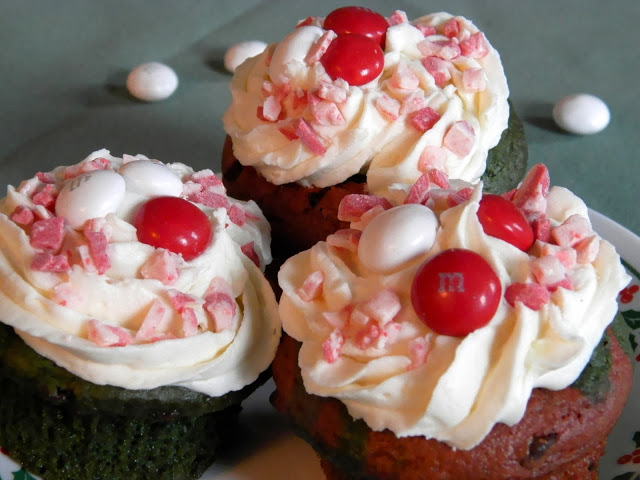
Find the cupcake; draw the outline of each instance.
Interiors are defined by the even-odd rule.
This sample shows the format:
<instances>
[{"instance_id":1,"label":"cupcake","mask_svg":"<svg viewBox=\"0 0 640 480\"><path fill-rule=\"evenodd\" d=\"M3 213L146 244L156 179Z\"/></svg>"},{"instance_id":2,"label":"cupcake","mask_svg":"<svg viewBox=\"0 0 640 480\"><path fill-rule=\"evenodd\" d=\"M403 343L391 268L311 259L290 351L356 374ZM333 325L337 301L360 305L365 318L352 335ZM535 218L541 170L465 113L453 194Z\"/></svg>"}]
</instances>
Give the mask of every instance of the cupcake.
<instances>
[{"instance_id":1,"label":"cupcake","mask_svg":"<svg viewBox=\"0 0 640 480\"><path fill-rule=\"evenodd\" d=\"M270 376L269 370L280 336L280 324L274 295L261 270L271 261L268 224L256 204L229 199L219 178L207 170L196 172L182 163L164 164L140 155L117 158L101 149L74 166L60 166L49 172L40 172L16 188L9 186L0 206L0 379L3 398L0 407L0 444L5 452L31 472L46 479L149 479L197 479L211 463L238 415L241 402Z\"/></svg>"},{"instance_id":2,"label":"cupcake","mask_svg":"<svg viewBox=\"0 0 640 480\"><path fill-rule=\"evenodd\" d=\"M222 157L223 182L233 197L256 200L272 224L274 254L291 254L307 248L346 225L335 218L339 201L347 194L369 193L398 201L404 194L404 190L427 171L474 183L482 177L488 190L502 193L515 187L525 173L527 152L522 125L508 103L509 90L499 54L470 20L442 12L409 21L405 13L397 10L389 19L363 7L346 7L333 11L325 18L307 18L279 43L269 45L263 53L244 62L237 68L230 85L232 101L222 120L228 135Z\"/></svg>"},{"instance_id":3,"label":"cupcake","mask_svg":"<svg viewBox=\"0 0 640 480\"><path fill-rule=\"evenodd\" d=\"M566 188L550 187L548 170L540 163L532 168L518 188L502 196L483 193L481 182L474 186L453 181L447 188L416 184L402 205L393 206L380 197L349 195L340 204L341 217L351 222L349 229L342 230L286 261L278 277L283 293L279 307L285 334L272 365L277 389L271 401L316 449L328 479L454 479L597 478L597 467L608 435L621 412L631 387L631 365L613 329L609 327L617 311L617 293L630 281L613 246L592 231L586 205Z\"/></svg>"}]
</instances>

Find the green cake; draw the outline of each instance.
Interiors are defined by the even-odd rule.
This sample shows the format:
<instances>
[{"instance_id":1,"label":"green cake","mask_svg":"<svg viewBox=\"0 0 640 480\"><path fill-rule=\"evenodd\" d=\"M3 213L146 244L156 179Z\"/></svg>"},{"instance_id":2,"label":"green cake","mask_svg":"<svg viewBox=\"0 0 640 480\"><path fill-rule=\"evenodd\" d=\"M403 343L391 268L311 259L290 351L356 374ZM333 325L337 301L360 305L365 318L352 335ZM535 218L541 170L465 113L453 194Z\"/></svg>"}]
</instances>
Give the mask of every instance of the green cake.
<instances>
[{"instance_id":1,"label":"green cake","mask_svg":"<svg viewBox=\"0 0 640 480\"><path fill-rule=\"evenodd\" d=\"M241 410L241 402L270 377L270 366L281 334L276 300L262 269L271 261L268 226L257 205L227 198L220 180L210 171L195 172L182 163L166 164L140 156L114 157L102 149L75 165L38 173L34 178L8 189L0 204L0 330L0 447L26 470L47 480L108 479L198 479L226 444Z\"/></svg>"}]
</instances>

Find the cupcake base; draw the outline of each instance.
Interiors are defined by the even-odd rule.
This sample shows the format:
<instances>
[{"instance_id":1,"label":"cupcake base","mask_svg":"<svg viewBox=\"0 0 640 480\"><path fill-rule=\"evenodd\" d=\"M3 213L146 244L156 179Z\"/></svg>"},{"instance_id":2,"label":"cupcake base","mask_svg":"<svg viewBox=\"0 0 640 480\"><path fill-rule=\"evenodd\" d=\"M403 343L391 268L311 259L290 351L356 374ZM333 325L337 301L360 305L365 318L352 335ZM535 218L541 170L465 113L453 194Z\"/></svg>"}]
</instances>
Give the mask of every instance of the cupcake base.
<instances>
[{"instance_id":1,"label":"cupcake base","mask_svg":"<svg viewBox=\"0 0 640 480\"><path fill-rule=\"evenodd\" d=\"M465 479L596 479L599 459L603 453L607 437L621 412L631 388L631 363L613 334L608 332L580 378L571 386L559 391L534 389L525 414L519 423L511 427L498 423L482 443L470 450L456 450L437 440L420 437L397 438L391 431L374 432L361 420L352 419L343 404L335 399L306 394L297 364L300 343L284 335L272 366L277 389L272 398L273 405L290 420L300 435L312 445L318 454L328 479L372 480Z\"/></svg>"},{"instance_id":2,"label":"cupcake base","mask_svg":"<svg viewBox=\"0 0 640 480\"><path fill-rule=\"evenodd\" d=\"M146 391L130 391L116 387L93 385L67 372L33 351L8 326L0 325L0 390L2 394L0 405L0 443L7 455L22 465L24 469L47 480L82 479L198 479L215 459L217 452L237 422L241 401L269 378L270 372L265 372L252 384L239 391L215 399L179 387L164 387Z\"/></svg>"}]
</instances>

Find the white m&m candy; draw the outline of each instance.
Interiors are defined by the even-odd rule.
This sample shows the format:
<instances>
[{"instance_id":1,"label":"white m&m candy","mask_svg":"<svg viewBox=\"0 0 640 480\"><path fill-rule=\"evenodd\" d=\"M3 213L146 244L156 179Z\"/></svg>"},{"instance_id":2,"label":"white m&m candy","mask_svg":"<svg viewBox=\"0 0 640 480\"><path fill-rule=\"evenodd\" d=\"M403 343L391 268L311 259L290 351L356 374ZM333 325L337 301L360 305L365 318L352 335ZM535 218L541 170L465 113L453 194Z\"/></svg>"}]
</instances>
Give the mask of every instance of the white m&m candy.
<instances>
[{"instance_id":1,"label":"white m&m candy","mask_svg":"<svg viewBox=\"0 0 640 480\"><path fill-rule=\"evenodd\" d=\"M245 41L234 45L228 49L224 57L224 66L229 72L233 73L237 67L249 58L256 56L262 53L268 45L266 43L259 41Z\"/></svg>"},{"instance_id":2,"label":"white m&m candy","mask_svg":"<svg viewBox=\"0 0 640 480\"><path fill-rule=\"evenodd\" d=\"M126 82L127 88L131 95L141 100L151 102L165 99L172 95L178 86L178 78L174 70L170 67L164 64L157 62L148 62L140 65L131 71L128 76Z\"/></svg>"},{"instance_id":3,"label":"white m&m candy","mask_svg":"<svg viewBox=\"0 0 640 480\"><path fill-rule=\"evenodd\" d=\"M363 265L374 272L383 273L393 272L408 262L427 252L432 246L435 240L438 221L433 211L427 207L417 204L408 204L395 207L385 211L373 218L363 231L358 245L358 256Z\"/></svg>"},{"instance_id":4,"label":"white m&m candy","mask_svg":"<svg viewBox=\"0 0 640 480\"><path fill-rule=\"evenodd\" d=\"M159 163L154 162L150 160L135 160L125 164L117 171L124 179L127 191L149 196L180 196L183 190L183 184L181 179L169 168Z\"/></svg>"},{"instance_id":5,"label":"white m&m candy","mask_svg":"<svg viewBox=\"0 0 640 480\"><path fill-rule=\"evenodd\" d=\"M552 114L554 120L559 127L571 133L582 135L594 134L603 130L608 124L610 120L610 113L608 108L604 101L597 97L589 94L581 93L567 96L558 101L554 107Z\"/></svg>"},{"instance_id":6,"label":"white m&m candy","mask_svg":"<svg viewBox=\"0 0 640 480\"><path fill-rule=\"evenodd\" d=\"M80 175L67 181L57 197L55 208L56 215L66 219L73 229L80 229L88 219L103 217L110 213L115 213L125 197L125 181L118 173L108 170L98 170Z\"/></svg>"}]
</instances>

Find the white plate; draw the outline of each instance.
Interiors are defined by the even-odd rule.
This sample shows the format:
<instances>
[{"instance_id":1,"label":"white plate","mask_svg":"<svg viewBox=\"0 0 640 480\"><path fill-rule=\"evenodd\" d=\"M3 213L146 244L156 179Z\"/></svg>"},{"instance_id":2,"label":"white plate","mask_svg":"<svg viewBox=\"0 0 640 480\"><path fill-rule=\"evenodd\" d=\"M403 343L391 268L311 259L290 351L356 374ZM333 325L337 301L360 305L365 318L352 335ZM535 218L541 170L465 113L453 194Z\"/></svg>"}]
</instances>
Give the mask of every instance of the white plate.
<instances>
[{"instance_id":1,"label":"white plate","mask_svg":"<svg viewBox=\"0 0 640 480\"><path fill-rule=\"evenodd\" d=\"M271 407L268 399L275 386L269 381L245 402L237 435L228 440L235 446L227 450L203 476L201 480L281 480L292 479L323 480L324 476L313 450L287 428L277 412ZM627 480L640 479L640 366L635 371L632 393L623 414L609 437L605 454L601 461L599 470L600 480ZM620 297L620 309L627 320L632 331L631 336L640 345L640 292L633 292L640 283L640 238L611 220L595 211L590 211L593 227L599 234L613 243L622 257L633 280ZM0 455L0 480L29 479L23 471L14 476L14 472L19 471L19 466L4 455ZM640 361L640 354L635 361Z\"/></svg>"}]
</instances>

